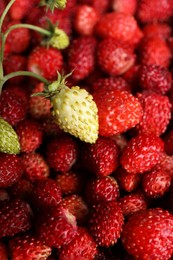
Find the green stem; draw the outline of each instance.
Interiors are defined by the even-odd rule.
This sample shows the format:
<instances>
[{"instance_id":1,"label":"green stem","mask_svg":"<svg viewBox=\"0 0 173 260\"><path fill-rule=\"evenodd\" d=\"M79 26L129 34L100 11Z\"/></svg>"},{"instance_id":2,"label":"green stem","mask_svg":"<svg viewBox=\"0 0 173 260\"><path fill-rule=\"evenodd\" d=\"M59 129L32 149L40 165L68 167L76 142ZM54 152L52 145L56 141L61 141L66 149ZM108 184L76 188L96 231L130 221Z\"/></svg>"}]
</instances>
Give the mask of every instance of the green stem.
<instances>
[{"instance_id":1,"label":"green stem","mask_svg":"<svg viewBox=\"0 0 173 260\"><path fill-rule=\"evenodd\" d=\"M3 22L5 18L5 17L7 14L9 10L15 1L16 0L11 0L7 5L0 18L0 33L2 29L2 26Z\"/></svg>"}]
</instances>

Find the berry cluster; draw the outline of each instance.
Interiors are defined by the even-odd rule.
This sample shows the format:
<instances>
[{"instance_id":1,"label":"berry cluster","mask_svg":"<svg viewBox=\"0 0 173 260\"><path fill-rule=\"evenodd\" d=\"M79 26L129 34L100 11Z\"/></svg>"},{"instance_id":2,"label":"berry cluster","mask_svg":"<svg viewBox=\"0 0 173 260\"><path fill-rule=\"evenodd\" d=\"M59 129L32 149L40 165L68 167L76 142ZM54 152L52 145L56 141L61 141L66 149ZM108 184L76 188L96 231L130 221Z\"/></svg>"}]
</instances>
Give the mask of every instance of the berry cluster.
<instances>
[{"instance_id":1,"label":"berry cluster","mask_svg":"<svg viewBox=\"0 0 173 260\"><path fill-rule=\"evenodd\" d=\"M173 255L173 100L173 0L31 0L0 0L0 260L134 260L170 260Z\"/></svg>"}]
</instances>

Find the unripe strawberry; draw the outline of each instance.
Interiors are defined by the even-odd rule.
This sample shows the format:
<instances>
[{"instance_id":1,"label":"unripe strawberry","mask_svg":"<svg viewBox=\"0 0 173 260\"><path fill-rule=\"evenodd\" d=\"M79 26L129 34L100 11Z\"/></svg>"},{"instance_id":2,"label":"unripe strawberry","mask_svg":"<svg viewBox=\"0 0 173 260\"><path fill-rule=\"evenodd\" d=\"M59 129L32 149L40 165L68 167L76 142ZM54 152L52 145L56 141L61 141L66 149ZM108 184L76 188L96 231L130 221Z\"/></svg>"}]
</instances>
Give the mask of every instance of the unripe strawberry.
<instances>
[{"instance_id":1,"label":"unripe strawberry","mask_svg":"<svg viewBox=\"0 0 173 260\"><path fill-rule=\"evenodd\" d=\"M18 139L18 137L16 133L10 124L4 120L5 119L0 118L0 152L11 154L18 154L20 151L20 145Z\"/></svg>"}]
</instances>

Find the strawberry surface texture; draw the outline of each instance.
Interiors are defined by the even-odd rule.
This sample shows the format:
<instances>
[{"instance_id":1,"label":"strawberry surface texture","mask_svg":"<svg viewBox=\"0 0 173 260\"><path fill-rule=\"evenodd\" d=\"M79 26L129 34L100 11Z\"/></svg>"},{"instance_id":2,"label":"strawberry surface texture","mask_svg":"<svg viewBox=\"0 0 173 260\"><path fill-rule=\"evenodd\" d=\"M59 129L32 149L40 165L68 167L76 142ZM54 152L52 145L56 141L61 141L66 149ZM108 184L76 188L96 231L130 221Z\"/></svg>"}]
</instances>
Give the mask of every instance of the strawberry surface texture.
<instances>
[{"instance_id":1,"label":"strawberry surface texture","mask_svg":"<svg viewBox=\"0 0 173 260\"><path fill-rule=\"evenodd\" d=\"M17 0L0 0L0 260L173 260L173 0Z\"/></svg>"}]
</instances>

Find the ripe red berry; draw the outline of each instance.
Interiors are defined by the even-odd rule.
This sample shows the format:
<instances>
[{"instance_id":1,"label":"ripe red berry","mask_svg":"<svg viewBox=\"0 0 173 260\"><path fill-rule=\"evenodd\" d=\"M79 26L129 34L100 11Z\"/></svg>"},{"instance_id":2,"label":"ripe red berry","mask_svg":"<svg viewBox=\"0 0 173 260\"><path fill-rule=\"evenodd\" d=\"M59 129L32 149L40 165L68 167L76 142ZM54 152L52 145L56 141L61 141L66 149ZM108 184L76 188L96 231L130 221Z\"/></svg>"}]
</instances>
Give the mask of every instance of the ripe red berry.
<instances>
[{"instance_id":1,"label":"ripe red berry","mask_svg":"<svg viewBox=\"0 0 173 260\"><path fill-rule=\"evenodd\" d=\"M128 0L130 1L122 0L113 0L111 4L112 5L112 9L117 12L122 12L127 14L134 15L136 13L137 7L137 0Z\"/></svg>"}]
</instances>

